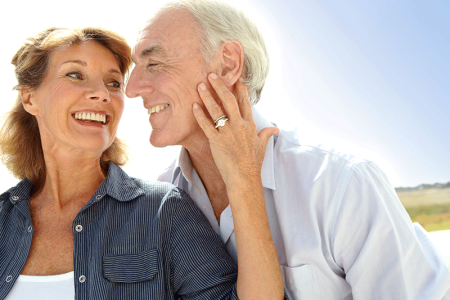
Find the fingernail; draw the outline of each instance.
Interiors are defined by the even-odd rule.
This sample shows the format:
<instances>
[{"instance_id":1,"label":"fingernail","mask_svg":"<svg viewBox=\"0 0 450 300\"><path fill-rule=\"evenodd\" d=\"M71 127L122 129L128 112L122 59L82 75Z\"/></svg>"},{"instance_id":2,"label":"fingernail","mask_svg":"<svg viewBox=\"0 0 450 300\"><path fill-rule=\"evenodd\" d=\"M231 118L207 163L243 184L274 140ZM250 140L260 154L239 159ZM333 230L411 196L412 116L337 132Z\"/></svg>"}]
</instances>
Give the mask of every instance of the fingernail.
<instances>
[{"instance_id":1,"label":"fingernail","mask_svg":"<svg viewBox=\"0 0 450 300\"><path fill-rule=\"evenodd\" d=\"M194 109L198 109L199 107L197 103L194 103L193 106Z\"/></svg>"},{"instance_id":2,"label":"fingernail","mask_svg":"<svg viewBox=\"0 0 450 300\"><path fill-rule=\"evenodd\" d=\"M207 90L206 89L206 85L204 83L200 83L199 85L199 89L203 91Z\"/></svg>"},{"instance_id":3,"label":"fingernail","mask_svg":"<svg viewBox=\"0 0 450 300\"><path fill-rule=\"evenodd\" d=\"M211 79L216 80L217 79L217 75L214 73L210 73L209 75Z\"/></svg>"}]
</instances>

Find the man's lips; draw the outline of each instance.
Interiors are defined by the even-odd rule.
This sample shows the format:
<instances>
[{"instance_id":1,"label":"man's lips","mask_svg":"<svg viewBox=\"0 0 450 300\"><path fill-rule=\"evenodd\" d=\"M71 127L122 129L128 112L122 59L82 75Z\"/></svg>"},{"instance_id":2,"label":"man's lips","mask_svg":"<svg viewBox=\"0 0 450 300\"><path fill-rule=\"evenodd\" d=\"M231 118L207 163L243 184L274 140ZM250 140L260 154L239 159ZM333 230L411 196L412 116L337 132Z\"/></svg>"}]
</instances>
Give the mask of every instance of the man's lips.
<instances>
[{"instance_id":1,"label":"man's lips","mask_svg":"<svg viewBox=\"0 0 450 300\"><path fill-rule=\"evenodd\" d=\"M148 109L148 114L151 115L149 114L157 113L161 111L170 106L169 104L161 104L154 106Z\"/></svg>"}]
</instances>

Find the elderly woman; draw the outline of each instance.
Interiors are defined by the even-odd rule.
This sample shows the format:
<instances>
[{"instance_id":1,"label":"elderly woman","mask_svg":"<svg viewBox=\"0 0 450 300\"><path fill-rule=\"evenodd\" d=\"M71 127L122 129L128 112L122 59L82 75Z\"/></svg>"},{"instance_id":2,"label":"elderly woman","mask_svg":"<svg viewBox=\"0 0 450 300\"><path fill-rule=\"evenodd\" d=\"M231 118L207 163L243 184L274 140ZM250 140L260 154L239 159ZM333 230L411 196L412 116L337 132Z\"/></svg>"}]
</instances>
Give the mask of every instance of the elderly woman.
<instances>
[{"instance_id":1,"label":"elderly woman","mask_svg":"<svg viewBox=\"0 0 450 300\"><path fill-rule=\"evenodd\" d=\"M13 58L18 84L19 95L0 132L0 149L3 162L15 176L24 180L0 196L0 299L156 299L222 299L235 298L237 294L245 295L249 286L238 283L246 275L240 275L236 289L236 269L208 222L185 193L166 183L148 183L128 177L120 167L127 160L124 146L115 136L124 106L123 81L131 63L129 47L123 38L105 29L89 28L74 30L51 28L27 40ZM269 283L276 289L282 288L281 277Z\"/></svg>"}]
</instances>

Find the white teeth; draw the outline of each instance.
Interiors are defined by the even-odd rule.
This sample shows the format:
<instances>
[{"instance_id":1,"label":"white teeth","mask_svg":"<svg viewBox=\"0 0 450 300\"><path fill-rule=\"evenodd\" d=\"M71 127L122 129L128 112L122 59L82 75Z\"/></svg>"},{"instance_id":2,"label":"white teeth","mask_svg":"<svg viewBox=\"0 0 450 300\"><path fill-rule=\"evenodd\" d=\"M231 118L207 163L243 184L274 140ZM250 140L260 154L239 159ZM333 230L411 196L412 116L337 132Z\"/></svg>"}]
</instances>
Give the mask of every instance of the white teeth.
<instances>
[{"instance_id":1,"label":"white teeth","mask_svg":"<svg viewBox=\"0 0 450 300\"><path fill-rule=\"evenodd\" d=\"M74 114L74 118L78 120L95 121L102 122L104 125L106 122L106 115L105 115L98 113L92 113L80 112Z\"/></svg>"},{"instance_id":2,"label":"white teeth","mask_svg":"<svg viewBox=\"0 0 450 300\"><path fill-rule=\"evenodd\" d=\"M156 113L161 111L169 106L169 104L164 104L166 105L157 105L148 109L148 113L149 115L156 112Z\"/></svg>"}]
</instances>

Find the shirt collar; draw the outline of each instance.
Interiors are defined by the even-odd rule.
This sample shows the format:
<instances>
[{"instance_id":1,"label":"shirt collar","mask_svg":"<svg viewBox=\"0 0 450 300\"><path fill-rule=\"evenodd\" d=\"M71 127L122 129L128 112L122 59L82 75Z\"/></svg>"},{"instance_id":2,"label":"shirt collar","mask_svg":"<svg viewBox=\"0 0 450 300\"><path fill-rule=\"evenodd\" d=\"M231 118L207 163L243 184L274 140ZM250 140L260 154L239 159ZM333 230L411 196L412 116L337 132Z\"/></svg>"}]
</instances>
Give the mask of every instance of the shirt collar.
<instances>
[{"instance_id":1,"label":"shirt collar","mask_svg":"<svg viewBox=\"0 0 450 300\"><path fill-rule=\"evenodd\" d=\"M180 169L184 177L188 182L192 184L193 180L193 170L194 168L188 152L186 148L183 147L182 146L178 157L175 164L176 167L175 170Z\"/></svg>"},{"instance_id":2,"label":"shirt collar","mask_svg":"<svg viewBox=\"0 0 450 300\"><path fill-rule=\"evenodd\" d=\"M12 203L16 203L20 201L27 200L29 200L29 196L33 185L27 178L22 179L17 185L9 189L5 192L0 195L0 200L7 198L9 198Z\"/></svg>"},{"instance_id":3,"label":"shirt collar","mask_svg":"<svg viewBox=\"0 0 450 300\"><path fill-rule=\"evenodd\" d=\"M106 194L119 201L128 201L136 198L145 193L135 182L134 179L129 177L120 167L110 161L108 168L108 174L106 178L99 187L94 195L93 199L98 200L103 197L96 198L97 195L103 196ZM30 192L33 186L32 183L25 178L12 188L0 195L0 199L7 197L11 198L11 201L16 202L29 199Z\"/></svg>"},{"instance_id":4,"label":"shirt collar","mask_svg":"<svg viewBox=\"0 0 450 300\"><path fill-rule=\"evenodd\" d=\"M268 188L276 191L274 164L274 137L272 136L269 140L266 147L265 156L262 166L261 173L262 183L264 188ZM177 177L180 170L181 170L182 174L187 181L192 184L193 166L187 150L182 146L180 153L175 163L174 173L174 177ZM254 106L252 106L253 118L256 124L258 132L264 128L270 126L275 126L267 120L258 112ZM175 182L176 178L173 178L172 182Z\"/></svg>"},{"instance_id":5,"label":"shirt collar","mask_svg":"<svg viewBox=\"0 0 450 300\"><path fill-rule=\"evenodd\" d=\"M136 183L133 178L129 177L122 169L122 168L111 162L110 161L108 170L108 174L106 178L97 190L96 194L101 195L107 194L113 198L119 201L129 201L141 196L144 192Z\"/></svg>"}]
</instances>

